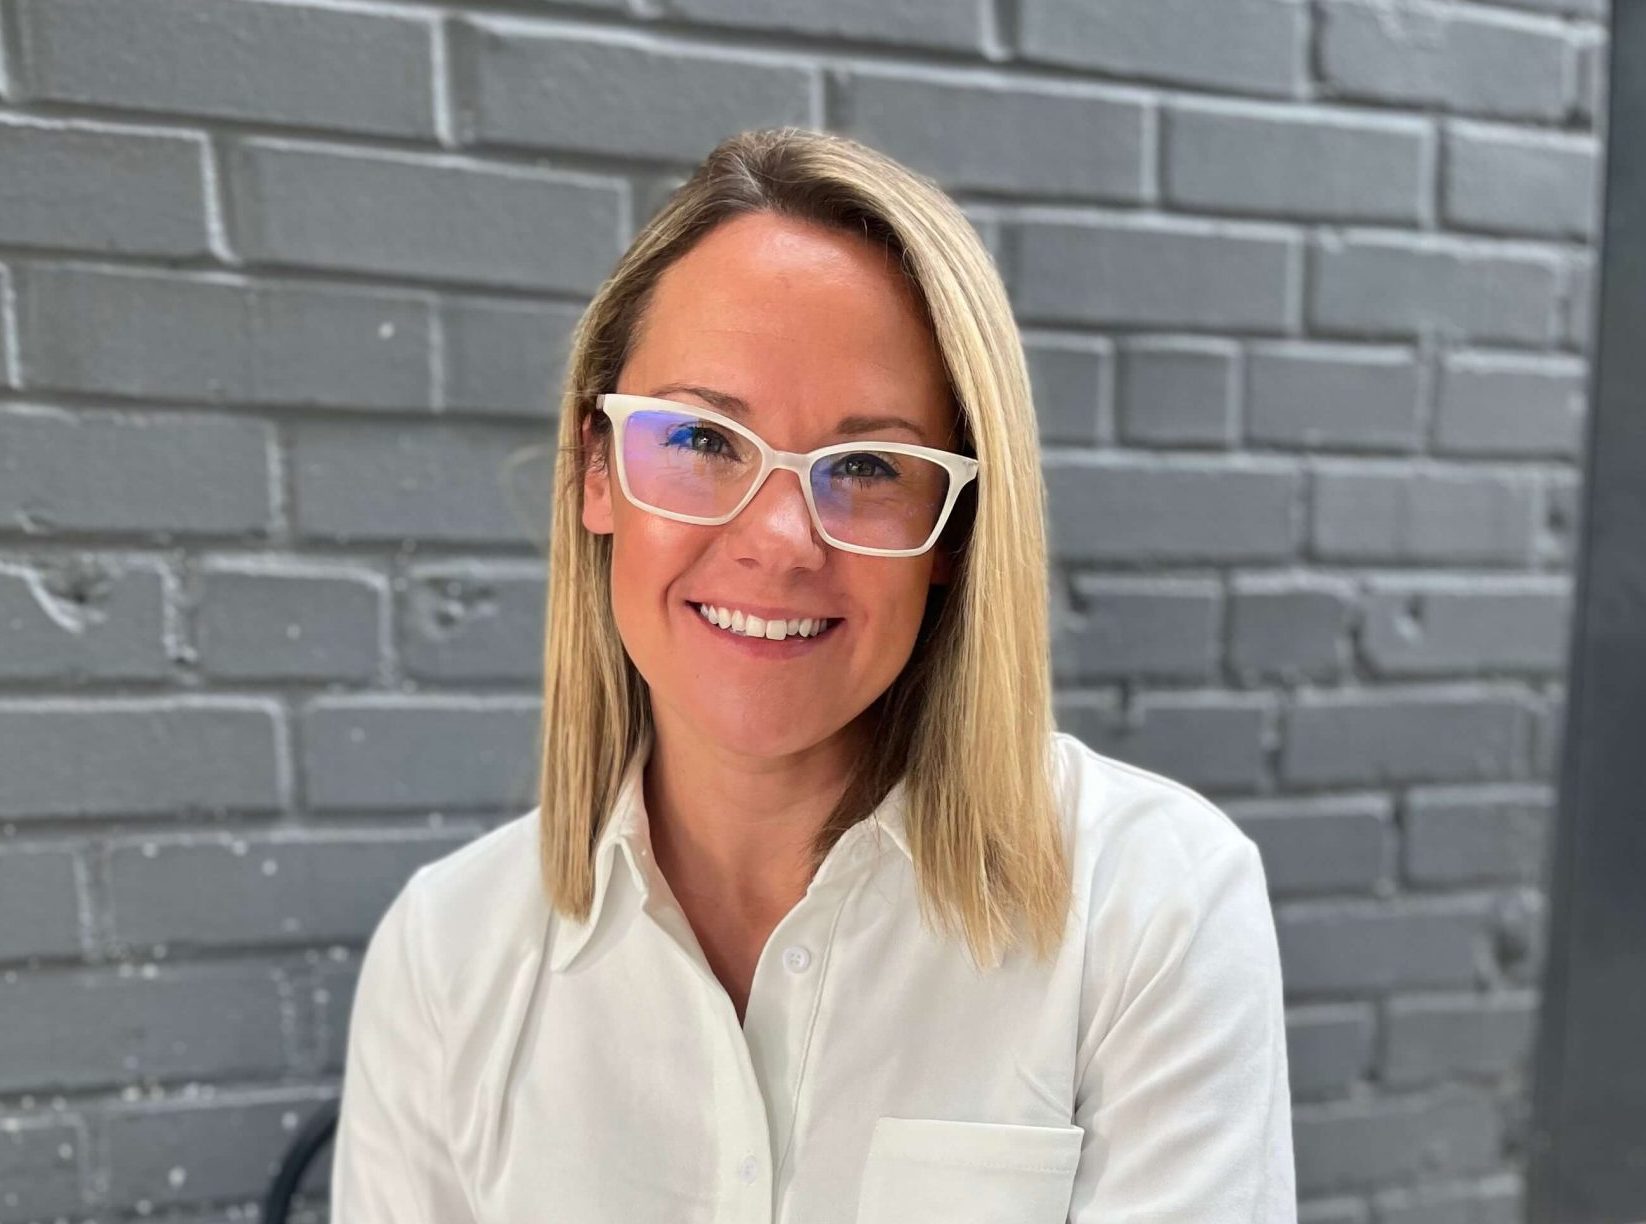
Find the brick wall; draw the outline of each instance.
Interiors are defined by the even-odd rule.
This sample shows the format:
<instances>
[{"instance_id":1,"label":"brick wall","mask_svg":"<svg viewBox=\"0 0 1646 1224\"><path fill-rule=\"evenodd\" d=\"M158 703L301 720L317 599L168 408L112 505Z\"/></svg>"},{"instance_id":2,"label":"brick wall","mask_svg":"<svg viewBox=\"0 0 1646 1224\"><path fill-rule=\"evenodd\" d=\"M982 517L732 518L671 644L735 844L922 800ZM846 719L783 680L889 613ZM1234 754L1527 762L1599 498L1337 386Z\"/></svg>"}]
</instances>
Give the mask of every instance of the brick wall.
<instances>
[{"instance_id":1,"label":"brick wall","mask_svg":"<svg viewBox=\"0 0 1646 1224\"><path fill-rule=\"evenodd\" d=\"M1060 723L1101 750L1182 779L1218 800L1264 848L1287 974L1300 1191L1313 1224L1443 1224L1517 1219L1584 417L1605 45L1603 0L895 0L501 0L498 4L0 0L0 1224L39 1218L229 1220L262 1194L274 1158L316 1103L334 1095L362 941L409 871L530 805L539 639L549 399L578 310L661 195L720 137L743 126L791 121L853 132L940 179L961 199L1001 262L1029 350L1052 498Z\"/></svg>"}]
</instances>

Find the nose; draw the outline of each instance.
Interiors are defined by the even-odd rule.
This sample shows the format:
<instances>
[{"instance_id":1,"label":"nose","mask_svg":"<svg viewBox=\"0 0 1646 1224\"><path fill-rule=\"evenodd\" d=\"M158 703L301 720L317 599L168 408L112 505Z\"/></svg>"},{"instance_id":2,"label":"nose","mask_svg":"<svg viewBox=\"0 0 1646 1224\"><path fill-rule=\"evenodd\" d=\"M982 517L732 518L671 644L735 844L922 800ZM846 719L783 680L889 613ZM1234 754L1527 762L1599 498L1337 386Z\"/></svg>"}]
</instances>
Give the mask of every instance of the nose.
<instances>
[{"instance_id":1,"label":"nose","mask_svg":"<svg viewBox=\"0 0 1646 1224\"><path fill-rule=\"evenodd\" d=\"M741 512L728 525L740 550L746 555L774 562L821 558L826 543L817 533L809 512L800 475L787 469L774 469Z\"/></svg>"}]
</instances>

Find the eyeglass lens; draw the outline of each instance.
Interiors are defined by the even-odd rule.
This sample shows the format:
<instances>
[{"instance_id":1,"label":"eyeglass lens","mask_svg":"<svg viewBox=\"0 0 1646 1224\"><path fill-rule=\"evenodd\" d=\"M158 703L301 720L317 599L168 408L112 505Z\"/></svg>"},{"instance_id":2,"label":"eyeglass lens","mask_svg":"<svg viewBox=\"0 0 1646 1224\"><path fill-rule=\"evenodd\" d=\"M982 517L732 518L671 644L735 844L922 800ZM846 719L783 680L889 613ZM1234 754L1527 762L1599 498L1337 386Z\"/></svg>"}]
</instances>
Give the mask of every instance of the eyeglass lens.
<instances>
[{"instance_id":1,"label":"eyeglass lens","mask_svg":"<svg viewBox=\"0 0 1646 1224\"><path fill-rule=\"evenodd\" d=\"M643 409L627 416L620 445L631 492L639 500L663 510L700 517L718 517L735 508L759 473L761 455L751 441L688 412ZM918 456L876 449L869 447L819 457L809 473L812 495L826 533L839 541L864 547L903 549L921 547L933 531L947 499L950 473L943 465Z\"/></svg>"}]
</instances>

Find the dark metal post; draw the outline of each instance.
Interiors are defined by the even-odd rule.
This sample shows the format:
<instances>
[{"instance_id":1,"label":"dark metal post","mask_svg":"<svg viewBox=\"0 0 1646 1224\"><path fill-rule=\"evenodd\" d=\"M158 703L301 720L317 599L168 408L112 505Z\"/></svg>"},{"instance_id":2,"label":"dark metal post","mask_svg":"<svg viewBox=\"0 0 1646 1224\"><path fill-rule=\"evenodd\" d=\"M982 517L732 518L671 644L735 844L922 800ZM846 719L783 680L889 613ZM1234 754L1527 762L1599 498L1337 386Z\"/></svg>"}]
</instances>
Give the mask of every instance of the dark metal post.
<instances>
[{"instance_id":1,"label":"dark metal post","mask_svg":"<svg viewBox=\"0 0 1646 1224\"><path fill-rule=\"evenodd\" d=\"M1599 268L1599 313L1568 677L1558 821L1550 880L1551 926L1538 1039L1527 1203L1533 1224L1621 1224L1646 1220L1646 0L1615 0L1612 18L1604 222Z\"/></svg>"}]
</instances>

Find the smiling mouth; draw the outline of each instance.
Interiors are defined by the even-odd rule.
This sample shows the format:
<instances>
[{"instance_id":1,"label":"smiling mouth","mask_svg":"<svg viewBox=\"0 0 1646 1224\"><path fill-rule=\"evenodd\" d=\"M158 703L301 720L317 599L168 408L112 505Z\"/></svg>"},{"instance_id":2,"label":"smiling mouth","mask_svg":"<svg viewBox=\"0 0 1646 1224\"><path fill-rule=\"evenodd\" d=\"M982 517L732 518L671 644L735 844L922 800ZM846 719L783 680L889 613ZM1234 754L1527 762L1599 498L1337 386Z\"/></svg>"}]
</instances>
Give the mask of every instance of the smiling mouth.
<instances>
[{"instance_id":1,"label":"smiling mouth","mask_svg":"<svg viewBox=\"0 0 1646 1224\"><path fill-rule=\"evenodd\" d=\"M828 635L842 622L843 618L796 618L783 621L773 620L769 621L737 611L687 601L687 606L710 626L737 637L777 642L794 640L814 641Z\"/></svg>"}]
</instances>

